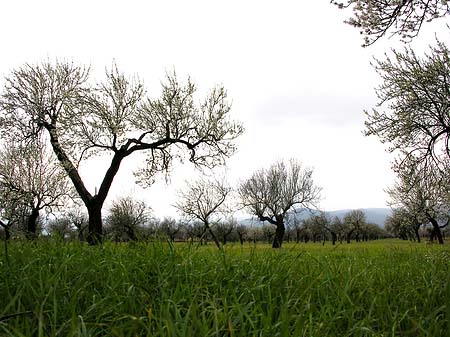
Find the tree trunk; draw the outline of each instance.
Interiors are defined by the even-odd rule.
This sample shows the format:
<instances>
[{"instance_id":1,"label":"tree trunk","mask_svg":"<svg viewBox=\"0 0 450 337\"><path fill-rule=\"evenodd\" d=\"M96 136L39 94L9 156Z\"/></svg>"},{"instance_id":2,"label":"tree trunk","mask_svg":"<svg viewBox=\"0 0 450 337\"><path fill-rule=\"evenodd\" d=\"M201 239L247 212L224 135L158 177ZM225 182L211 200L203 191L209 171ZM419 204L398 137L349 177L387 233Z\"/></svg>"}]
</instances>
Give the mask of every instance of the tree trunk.
<instances>
[{"instance_id":1,"label":"tree trunk","mask_svg":"<svg viewBox=\"0 0 450 337\"><path fill-rule=\"evenodd\" d=\"M67 173L80 197L87 208L89 217L87 241L90 245L101 244L103 234L102 225L101 210L104 202L107 196L113 181L120 167L122 160L133 152L122 150L116 151L111 161L110 165L105 174L97 195L92 196L85 186L76 166L72 162L60 144L58 134L56 131L56 120L50 124L45 122L44 126L47 130L49 134L52 147L58 159Z\"/></svg>"},{"instance_id":2,"label":"tree trunk","mask_svg":"<svg viewBox=\"0 0 450 337\"><path fill-rule=\"evenodd\" d=\"M33 239L36 237L37 221L37 220L39 216L39 210L35 208L33 208L29 216L28 217L27 226L27 230L26 235L28 239Z\"/></svg>"},{"instance_id":3,"label":"tree trunk","mask_svg":"<svg viewBox=\"0 0 450 337\"><path fill-rule=\"evenodd\" d=\"M129 239L129 240L133 241L137 241L138 240L136 235L135 230L132 226L126 225L126 229L127 235Z\"/></svg>"},{"instance_id":4,"label":"tree trunk","mask_svg":"<svg viewBox=\"0 0 450 337\"><path fill-rule=\"evenodd\" d=\"M0 220L0 226L4 228L5 234L5 241L9 241L11 236L10 231L10 224L6 224Z\"/></svg>"},{"instance_id":5,"label":"tree trunk","mask_svg":"<svg viewBox=\"0 0 450 337\"><path fill-rule=\"evenodd\" d=\"M438 240L439 244L444 244L444 243L441 230L439 225L437 221L434 218L430 217L429 216L429 221L432 223L433 227L433 231Z\"/></svg>"},{"instance_id":6,"label":"tree trunk","mask_svg":"<svg viewBox=\"0 0 450 337\"><path fill-rule=\"evenodd\" d=\"M97 203L94 199L87 207L88 209L88 218L89 216L88 225L88 230L87 241L90 245L94 245L102 243L103 232L102 227L102 214L101 216L102 204Z\"/></svg>"},{"instance_id":7,"label":"tree trunk","mask_svg":"<svg viewBox=\"0 0 450 337\"><path fill-rule=\"evenodd\" d=\"M332 232L331 231L332 241L332 245L335 245L337 240L337 236L336 233Z\"/></svg>"},{"instance_id":8,"label":"tree trunk","mask_svg":"<svg viewBox=\"0 0 450 337\"><path fill-rule=\"evenodd\" d=\"M419 232L419 228L418 227L414 227L414 231L417 239L417 242L420 243L421 241Z\"/></svg>"},{"instance_id":9,"label":"tree trunk","mask_svg":"<svg viewBox=\"0 0 450 337\"><path fill-rule=\"evenodd\" d=\"M272 248L281 248L285 232L285 228L284 223L282 223L276 225L276 229L274 239L272 246Z\"/></svg>"},{"instance_id":10,"label":"tree trunk","mask_svg":"<svg viewBox=\"0 0 450 337\"><path fill-rule=\"evenodd\" d=\"M219 249L221 248L220 244L217 238L214 233L210 227L208 222L204 222L205 229L207 229L216 245Z\"/></svg>"}]
</instances>

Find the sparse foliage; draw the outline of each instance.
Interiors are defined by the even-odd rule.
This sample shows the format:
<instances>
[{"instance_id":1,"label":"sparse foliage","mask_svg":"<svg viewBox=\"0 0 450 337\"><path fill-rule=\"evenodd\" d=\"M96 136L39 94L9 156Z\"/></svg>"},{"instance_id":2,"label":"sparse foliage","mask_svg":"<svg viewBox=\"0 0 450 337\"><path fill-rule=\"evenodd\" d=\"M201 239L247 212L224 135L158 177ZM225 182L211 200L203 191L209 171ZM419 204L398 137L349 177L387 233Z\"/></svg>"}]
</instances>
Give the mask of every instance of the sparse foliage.
<instances>
[{"instance_id":1,"label":"sparse foliage","mask_svg":"<svg viewBox=\"0 0 450 337\"><path fill-rule=\"evenodd\" d=\"M112 203L106 222L108 230L112 238L116 241L137 241L140 227L144 226L148 220L151 209L142 201L136 200L129 196L121 197Z\"/></svg>"},{"instance_id":2,"label":"sparse foliage","mask_svg":"<svg viewBox=\"0 0 450 337\"><path fill-rule=\"evenodd\" d=\"M166 235L171 242L175 241L176 234L180 232L183 227L182 224L175 219L171 217L166 217L160 222L159 226L159 230L165 235Z\"/></svg>"},{"instance_id":3,"label":"sparse foliage","mask_svg":"<svg viewBox=\"0 0 450 337\"><path fill-rule=\"evenodd\" d=\"M390 151L399 150L403 153L405 158L413 158L418 162L433 160L437 162L450 157L449 141L450 137L449 91L450 83L450 64L449 51L443 43L439 42L436 48L431 48L431 52L422 59L417 56L411 49L407 49L403 52L394 52L394 60L388 58L384 61L377 60L375 68L383 80L383 84L376 90L379 100L378 106L384 108L382 112L376 109L370 112L366 112L368 118L366 122L366 135L378 135L382 141L391 144ZM401 166L403 162L399 162L396 167Z\"/></svg>"},{"instance_id":4,"label":"sparse foliage","mask_svg":"<svg viewBox=\"0 0 450 337\"><path fill-rule=\"evenodd\" d=\"M308 208L314 206L318 202L319 198L320 188L315 185L312 178L312 169L306 168L304 169L300 163L291 159L288 163L281 161L272 165L267 169L262 169L256 172L247 180L241 183L238 190L244 207L246 208L261 221L266 221L276 226L276 232L273 243L273 248L280 248L284 237L285 229L285 222L288 211L293 210L295 206Z\"/></svg>"},{"instance_id":5,"label":"sparse foliage","mask_svg":"<svg viewBox=\"0 0 450 337\"><path fill-rule=\"evenodd\" d=\"M353 210L344 215L343 222L347 227L346 235L347 243L350 243L351 236L353 235L358 243L361 238L361 234L362 234L367 223L365 213L361 210Z\"/></svg>"},{"instance_id":6,"label":"sparse foliage","mask_svg":"<svg viewBox=\"0 0 450 337\"><path fill-rule=\"evenodd\" d=\"M400 0L396 1L390 0L347 0L343 2L331 0L332 4L336 5L340 8L352 8L354 16L344 22L359 29L364 38L363 46L368 46L374 43L390 31L392 36L399 35L402 40L406 42L417 36L424 22L428 22L446 15L450 14L450 4L448 0Z\"/></svg>"},{"instance_id":7,"label":"sparse foliage","mask_svg":"<svg viewBox=\"0 0 450 337\"><path fill-rule=\"evenodd\" d=\"M198 220L202 222L206 230L209 232L218 248L220 248L220 244L215 234L211 229L211 221L214 216L227 211L226 204L225 202L232 189L223 182L219 181L212 181L204 179L201 179L193 183L188 183L185 190L179 192L179 200L175 206L179 210L181 214L193 220Z\"/></svg>"},{"instance_id":8,"label":"sparse foliage","mask_svg":"<svg viewBox=\"0 0 450 337\"><path fill-rule=\"evenodd\" d=\"M444 243L441 230L450 223L450 187L449 183L450 161L446 160L446 165L444 170L438 170L435 166L428 164L417 165L415 160L412 159L404 163L402 170L398 171L398 179L394 186L388 190L391 200L392 206L396 208L403 208L408 212L408 216L413 219L414 226L421 226L417 224L431 223L433 227L433 234L442 245Z\"/></svg>"},{"instance_id":9,"label":"sparse foliage","mask_svg":"<svg viewBox=\"0 0 450 337\"><path fill-rule=\"evenodd\" d=\"M11 224L23 217L25 211L26 213L26 230L28 238L34 238L37 234L37 221L41 209L50 212L64 205L74 194L66 177L65 173L55 160L53 153L49 151L41 139L34 139L26 143L20 143L6 142L0 152L0 182L1 198L6 206L8 220L11 220ZM20 214L13 214L16 212Z\"/></svg>"},{"instance_id":10,"label":"sparse foliage","mask_svg":"<svg viewBox=\"0 0 450 337\"><path fill-rule=\"evenodd\" d=\"M92 245L102 240L102 208L111 186L123 160L134 153L144 151L147 155L144 166L135 172L139 183L150 185L159 171L168 172L174 159L182 158L188 152L188 159L197 166L213 167L220 164L235 151L234 141L243 131L242 125L227 119L231 107L227 100L227 93L223 87L213 88L202 102L196 103L196 85L189 79L184 83L179 82L175 74L168 74L160 98L153 99L146 96L142 82L136 78L127 78L114 66L108 71L104 82L93 84L89 83L89 69L66 62L44 63L35 65L26 64L7 77L4 91L0 98L1 117L0 124L2 130L16 141L33 138L43 133L47 134L54 152L70 178L87 209L89 217L89 241ZM101 153L110 155L110 164L95 194L89 192L79 172L79 163L93 155Z\"/></svg>"}]
</instances>

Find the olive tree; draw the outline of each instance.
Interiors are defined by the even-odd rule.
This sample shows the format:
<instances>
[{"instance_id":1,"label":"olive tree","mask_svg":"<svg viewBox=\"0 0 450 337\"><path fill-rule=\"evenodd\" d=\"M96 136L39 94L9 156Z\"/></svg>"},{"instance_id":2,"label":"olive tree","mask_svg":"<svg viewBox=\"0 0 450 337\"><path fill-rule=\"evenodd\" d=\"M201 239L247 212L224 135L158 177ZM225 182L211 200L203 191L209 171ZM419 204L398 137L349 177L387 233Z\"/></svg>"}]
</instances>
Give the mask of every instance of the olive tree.
<instances>
[{"instance_id":1,"label":"olive tree","mask_svg":"<svg viewBox=\"0 0 450 337\"><path fill-rule=\"evenodd\" d=\"M359 29L364 38L363 46L368 46L374 43L382 37L390 30L392 35L399 35L403 41L408 41L417 36L424 22L428 22L440 17L442 17L450 13L450 2L447 0L401 0L397 1L389 0L347 0L343 2L336 0L329 1L341 8L352 8L353 12L353 16L344 22Z\"/></svg>"},{"instance_id":2,"label":"olive tree","mask_svg":"<svg viewBox=\"0 0 450 337\"><path fill-rule=\"evenodd\" d=\"M54 152L66 172L87 209L89 220L88 242L92 244L101 242L103 229L102 224L102 208L113 181L124 159L141 152L146 155L144 165L135 171L137 182L149 187L158 172L168 172L174 160L187 156L190 162L198 166L212 167L222 164L235 150L234 140L243 132L242 126L228 118L231 107L227 100L227 91L222 87L215 87L198 103L196 96L196 85L189 79L184 83L179 82L175 74L168 74L166 80L162 85L162 92L159 98L149 98L139 78L128 78L114 66L106 74L104 82L91 83L89 68L58 61L53 64L49 62L33 65L27 64L13 71L6 79L6 84L0 99L0 127L3 132L16 140L36 137L43 133L47 134ZM99 154L107 155L108 166L100 183L94 193L87 188L79 169L81 163L90 157Z\"/></svg>"},{"instance_id":3,"label":"olive tree","mask_svg":"<svg viewBox=\"0 0 450 337\"><path fill-rule=\"evenodd\" d=\"M183 216L195 220L201 221L204 227L204 232L208 231L218 248L221 248L220 244L215 234L211 228L211 219L221 213L226 213L228 210L225 201L231 192L231 188L227 186L224 182L216 180L199 179L199 180L192 183L186 183L186 187L184 191L179 191L179 200L175 205L175 206Z\"/></svg>"},{"instance_id":4,"label":"olive tree","mask_svg":"<svg viewBox=\"0 0 450 337\"><path fill-rule=\"evenodd\" d=\"M289 211L293 210L297 207L309 208L315 205L319 200L320 188L315 185L312 176L313 170L309 168L303 168L300 162L292 159L288 162L281 161L277 162L266 169L261 169L257 171L249 178L240 184L238 190L243 205L249 212L257 217L261 221L266 221L276 226L275 234L272 246L274 248L280 248L282 244L286 228L285 223Z\"/></svg>"},{"instance_id":5,"label":"olive tree","mask_svg":"<svg viewBox=\"0 0 450 337\"><path fill-rule=\"evenodd\" d=\"M383 61L377 60L375 67L382 80L382 84L376 90L379 100L378 107L383 110L374 109L366 112L367 118L365 135L377 135L382 141L390 144L390 151L400 150L404 154L404 158L413 158L420 162L432 160L438 162L450 157L449 141L450 137L450 117L448 103L448 99L450 83L450 64L449 51L443 43L439 42L437 46L433 48L424 58L419 58L411 49L407 49L403 52L394 52L394 61L389 58Z\"/></svg>"},{"instance_id":6,"label":"olive tree","mask_svg":"<svg viewBox=\"0 0 450 337\"><path fill-rule=\"evenodd\" d=\"M18 216L11 213L19 210L21 217L25 209L27 213L26 226L26 233L28 238L34 238L37 233L37 222L41 209L50 212L67 203L74 194L64 171L56 161L53 154L41 139L34 139L26 143L20 143L6 142L0 152L0 181L1 197L5 203L9 204L9 220L13 220Z\"/></svg>"}]
</instances>

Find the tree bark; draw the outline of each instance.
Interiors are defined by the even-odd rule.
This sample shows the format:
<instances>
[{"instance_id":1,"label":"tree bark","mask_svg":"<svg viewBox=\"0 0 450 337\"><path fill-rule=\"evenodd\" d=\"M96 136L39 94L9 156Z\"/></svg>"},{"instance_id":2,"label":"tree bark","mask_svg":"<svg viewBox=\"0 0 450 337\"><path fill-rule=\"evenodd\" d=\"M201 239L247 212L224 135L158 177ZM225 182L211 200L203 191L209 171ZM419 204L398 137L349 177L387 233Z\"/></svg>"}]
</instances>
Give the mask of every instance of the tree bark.
<instances>
[{"instance_id":1,"label":"tree bark","mask_svg":"<svg viewBox=\"0 0 450 337\"><path fill-rule=\"evenodd\" d=\"M245 244L244 243L243 234L238 232L239 240L241 245Z\"/></svg>"},{"instance_id":2,"label":"tree bark","mask_svg":"<svg viewBox=\"0 0 450 337\"><path fill-rule=\"evenodd\" d=\"M94 245L102 243L103 232L102 223L102 216L101 212L102 208L102 203L95 202L95 198L87 205L89 221L88 222L88 230L87 241L90 245Z\"/></svg>"},{"instance_id":3,"label":"tree bark","mask_svg":"<svg viewBox=\"0 0 450 337\"><path fill-rule=\"evenodd\" d=\"M285 232L285 228L284 223L279 223L276 225L276 229L274 239L272 246L272 248L281 248Z\"/></svg>"},{"instance_id":4,"label":"tree bark","mask_svg":"<svg viewBox=\"0 0 450 337\"><path fill-rule=\"evenodd\" d=\"M432 224L434 233L436 236L438 240L439 244L444 244L443 238L442 235L441 229L438 223L434 218L430 217L429 216L429 220Z\"/></svg>"},{"instance_id":5,"label":"tree bark","mask_svg":"<svg viewBox=\"0 0 450 337\"><path fill-rule=\"evenodd\" d=\"M332 241L332 245L335 245L337 240L337 236L336 233L332 232L331 231Z\"/></svg>"},{"instance_id":6,"label":"tree bark","mask_svg":"<svg viewBox=\"0 0 450 337\"><path fill-rule=\"evenodd\" d=\"M26 235L29 240L33 239L36 237L37 221L37 220L39 216L39 210L35 208L33 208L29 216L28 217L27 226L27 230Z\"/></svg>"},{"instance_id":7,"label":"tree bark","mask_svg":"<svg viewBox=\"0 0 450 337\"><path fill-rule=\"evenodd\" d=\"M414 230L417 240L417 242L420 243L421 241L420 236L419 229L416 225L414 228Z\"/></svg>"}]
</instances>

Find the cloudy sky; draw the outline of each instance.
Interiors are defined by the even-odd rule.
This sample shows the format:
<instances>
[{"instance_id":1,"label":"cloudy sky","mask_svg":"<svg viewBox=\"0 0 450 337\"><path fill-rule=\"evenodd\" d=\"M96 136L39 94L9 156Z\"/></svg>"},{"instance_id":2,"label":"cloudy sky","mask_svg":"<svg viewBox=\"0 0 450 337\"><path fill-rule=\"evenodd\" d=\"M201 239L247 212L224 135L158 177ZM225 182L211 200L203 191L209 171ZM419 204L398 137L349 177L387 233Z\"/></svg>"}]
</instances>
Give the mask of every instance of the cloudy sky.
<instances>
[{"instance_id":1,"label":"cloudy sky","mask_svg":"<svg viewBox=\"0 0 450 337\"><path fill-rule=\"evenodd\" d=\"M393 182L394 177L390 169L392 157L375 137L363 137L364 110L376 106L374 89L379 79L370 64L373 56L381 57L392 47L402 47L395 39L384 39L371 48L361 48L362 39L357 30L342 22L351 12L340 11L325 0L306 1L296 0L259 1L247 0L216 1L212 0L80 1L28 1L16 0L0 2L1 51L0 56L0 86L10 70L27 62L34 63L42 60L60 58L92 66L94 75L101 80L105 68L115 60L120 69L131 75L137 74L145 83L151 97L158 97L160 83L166 72L175 69L180 77L191 76L204 92L216 84L225 85L233 102L232 117L244 123L246 132L238 141L239 151L228 163L227 175L232 183L249 176L255 170L269 165L279 159L297 158L307 166L314 168L314 180L323 188L321 208L327 210L373 207L386 207L387 195L382 191ZM121 194L134 194L147 200L158 216L176 213L171 206L176 200L176 192L184 180L193 177L192 169L187 165L174 168L169 186L161 179L147 191L134 186L131 171L138 158L129 158L113 185L109 201ZM424 50L427 43L433 42L434 32L445 27L442 21L424 27L418 39L414 40L414 48ZM97 162L86 166L82 171L91 190L100 183L102 166Z\"/></svg>"}]
</instances>

